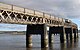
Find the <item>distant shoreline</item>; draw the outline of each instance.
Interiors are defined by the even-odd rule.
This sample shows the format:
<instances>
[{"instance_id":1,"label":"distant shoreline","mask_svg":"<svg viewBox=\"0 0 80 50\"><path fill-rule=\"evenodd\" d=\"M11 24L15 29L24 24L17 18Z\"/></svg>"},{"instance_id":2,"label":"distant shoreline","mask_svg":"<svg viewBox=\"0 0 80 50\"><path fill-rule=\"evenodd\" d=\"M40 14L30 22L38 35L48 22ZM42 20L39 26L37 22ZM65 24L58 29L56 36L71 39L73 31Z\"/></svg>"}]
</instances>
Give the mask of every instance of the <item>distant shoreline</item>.
<instances>
[{"instance_id":1,"label":"distant shoreline","mask_svg":"<svg viewBox=\"0 0 80 50\"><path fill-rule=\"evenodd\" d=\"M19 35L25 35L26 33L26 31L0 31L0 34L13 34L16 35L14 34Z\"/></svg>"}]
</instances>

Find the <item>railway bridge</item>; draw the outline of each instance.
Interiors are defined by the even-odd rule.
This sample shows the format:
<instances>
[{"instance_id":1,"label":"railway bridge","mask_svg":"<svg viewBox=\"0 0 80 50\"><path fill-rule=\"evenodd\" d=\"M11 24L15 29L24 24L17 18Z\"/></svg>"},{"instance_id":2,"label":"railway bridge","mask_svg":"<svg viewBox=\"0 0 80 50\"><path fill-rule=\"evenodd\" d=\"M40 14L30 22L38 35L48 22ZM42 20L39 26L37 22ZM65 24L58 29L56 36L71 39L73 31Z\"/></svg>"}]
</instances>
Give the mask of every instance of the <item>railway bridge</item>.
<instances>
[{"instance_id":1,"label":"railway bridge","mask_svg":"<svg viewBox=\"0 0 80 50\"><path fill-rule=\"evenodd\" d=\"M75 41L78 37L78 28L77 24L73 23L71 20L67 19L61 18L54 16L51 15L46 13L33 10L29 9L16 6L2 3L0 3L0 23L5 23L14 24L18 24L27 25L26 34L26 47L32 47L32 36L30 35L39 34L41 35L41 46L42 48L50 46L48 45L52 43L52 37L53 39L52 34L57 33L61 34L60 35L60 42L62 43L66 43L67 40L68 42L69 38L71 43L74 38ZM47 32L47 27L49 27L49 32Z\"/></svg>"}]
</instances>

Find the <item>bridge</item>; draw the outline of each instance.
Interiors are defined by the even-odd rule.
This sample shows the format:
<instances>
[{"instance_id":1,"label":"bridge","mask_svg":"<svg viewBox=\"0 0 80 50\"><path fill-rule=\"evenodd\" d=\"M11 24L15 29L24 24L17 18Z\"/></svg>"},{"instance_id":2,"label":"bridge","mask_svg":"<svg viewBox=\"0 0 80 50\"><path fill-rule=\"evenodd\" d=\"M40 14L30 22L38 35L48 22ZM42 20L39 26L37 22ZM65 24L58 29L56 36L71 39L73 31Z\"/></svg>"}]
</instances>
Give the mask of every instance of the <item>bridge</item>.
<instances>
[{"instance_id":1,"label":"bridge","mask_svg":"<svg viewBox=\"0 0 80 50\"><path fill-rule=\"evenodd\" d=\"M62 43L66 43L66 41L70 40L68 41L72 42L74 38L74 42L78 37L78 28L77 24L73 23L71 20L57 17L46 13L34 10L29 9L16 6L2 3L0 3L0 23L5 23L14 24L18 24L27 25L26 34L26 47L32 47L32 36L30 35L39 34L41 35L41 46L42 48L50 46L48 45L52 43L52 37L53 39L52 34L57 33L61 34L60 35L60 42ZM47 27L49 27L49 32L47 32Z\"/></svg>"}]
</instances>

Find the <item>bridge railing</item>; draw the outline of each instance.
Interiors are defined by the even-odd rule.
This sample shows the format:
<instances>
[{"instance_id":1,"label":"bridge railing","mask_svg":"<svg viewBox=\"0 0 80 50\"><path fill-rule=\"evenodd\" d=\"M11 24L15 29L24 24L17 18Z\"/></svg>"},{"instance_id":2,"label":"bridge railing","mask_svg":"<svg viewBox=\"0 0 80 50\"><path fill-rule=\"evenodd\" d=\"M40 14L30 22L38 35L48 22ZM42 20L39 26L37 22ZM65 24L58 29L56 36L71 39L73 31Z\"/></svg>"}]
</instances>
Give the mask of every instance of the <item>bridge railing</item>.
<instances>
[{"instance_id":1,"label":"bridge railing","mask_svg":"<svg viewBox=\"0 0 80 50\"><path fill-rule=\"evenodd\" d=\"M16 6L7 4L1 3L0 4L0 9L7 10L15 12L28 14L31 15L35 15L39 17L43 17L43 13L41 12L29 9Z\"/></svg>"}]
</instances>

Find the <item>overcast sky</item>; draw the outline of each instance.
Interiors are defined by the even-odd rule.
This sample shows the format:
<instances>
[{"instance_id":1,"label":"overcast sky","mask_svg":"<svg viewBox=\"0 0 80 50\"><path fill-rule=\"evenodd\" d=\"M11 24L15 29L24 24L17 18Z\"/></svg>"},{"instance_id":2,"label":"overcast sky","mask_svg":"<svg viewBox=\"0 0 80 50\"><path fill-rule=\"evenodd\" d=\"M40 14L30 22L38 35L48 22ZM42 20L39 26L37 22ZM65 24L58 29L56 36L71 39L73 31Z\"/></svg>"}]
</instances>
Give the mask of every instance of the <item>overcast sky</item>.
<instances>
[{"instance_id":1,"label":"overcast sky","mask_svg":"<svg viewBox=\"0 0 80 50\"><path fill-rule=\"evenodd\" d=\"M80 0L0 0L0 2L2 2L15 5L20 6L26 8L28 8L41 11L44 12L54 15L56 15L58 17L66 18L70 19L77 24L78 24L79 27L78 27L80 30L79 26L80 28ZM22 25L23 29L25 26L23 27ZM12 25L7 25L10 26ZM18 27L20 26L16 26ZM1 25L0 24L0 26L1 26ZM14 26L15 26L15 25L14 24ZM14 28L14 27L13 26L13 28ZM18 29L19 28L17 28L17 29ZM25 29L24 28L24 30L25 30Z\"/></svg>"}]
</instances>

